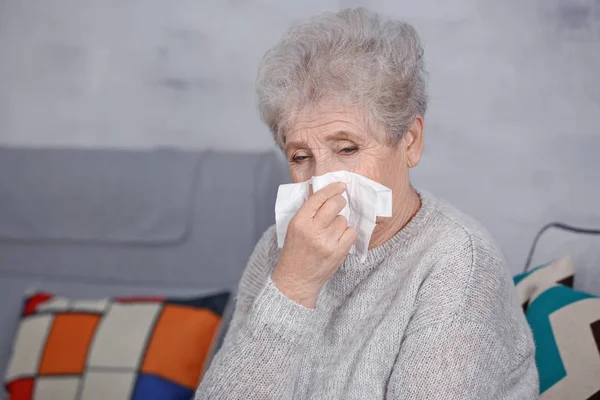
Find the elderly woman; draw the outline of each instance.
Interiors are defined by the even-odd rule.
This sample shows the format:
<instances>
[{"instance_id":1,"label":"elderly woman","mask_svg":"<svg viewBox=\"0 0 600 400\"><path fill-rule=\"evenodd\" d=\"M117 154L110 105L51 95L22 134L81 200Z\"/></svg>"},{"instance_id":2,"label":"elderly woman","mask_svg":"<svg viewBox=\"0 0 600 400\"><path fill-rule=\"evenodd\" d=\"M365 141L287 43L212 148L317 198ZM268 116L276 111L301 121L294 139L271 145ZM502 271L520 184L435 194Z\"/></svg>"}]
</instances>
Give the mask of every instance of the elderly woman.
<instances>
[{"instance_id":1,"label":"elderly woman","mask_svg":"<svg viewBox=\"0 0 600 400\"><path fill-rule=\"evenodd\" d=\"M427 104L423 52L416 31L407 23L386 19L361 8L318 17L291 30L264 58L258 75L257 90L262 117L288 158L292 180L297 183L335 170L354 172L393 189L393 217L379 218L372 234L366 261L348 253L358 234L339 213L345 205L343 183L333 183L310 195L290 223L283 248L279 250L274 228L268 229L256 247L240 282L237 305L228 333L197 391L196 399L537 399L538 386L532 337L515 295L502 255L476 222L433 196L410 185L409 170L419 164L423 148L424 116Z\"/></svg>"}]
</instances>

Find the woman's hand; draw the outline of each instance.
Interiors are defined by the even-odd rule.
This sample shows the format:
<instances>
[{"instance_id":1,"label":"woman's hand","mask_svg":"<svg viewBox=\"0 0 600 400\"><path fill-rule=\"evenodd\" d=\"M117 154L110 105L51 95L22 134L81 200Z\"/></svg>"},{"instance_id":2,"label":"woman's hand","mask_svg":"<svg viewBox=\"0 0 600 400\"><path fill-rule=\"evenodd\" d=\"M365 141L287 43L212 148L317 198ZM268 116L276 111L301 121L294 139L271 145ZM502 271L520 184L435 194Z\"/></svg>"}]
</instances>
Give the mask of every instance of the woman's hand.
<instances>
[{"instance_id":1,"label":"woman's hand","mask_svg":"<svg viewBox=\"0 0 600 400\"><path fill-rule=\"evenodd\" d=\"M273 282L284 295L308 308L314 308L320 291L325 282L331 278L344 261L351 247L356 242L357 234L353 228L349 227L346 218L337 214L346 206L346 201L342 195L346 187L344 183L336 182L328 185L311 195L298 211L289 224L283 248L278 262L272 275Z\"/></svg>"}]
</instances>

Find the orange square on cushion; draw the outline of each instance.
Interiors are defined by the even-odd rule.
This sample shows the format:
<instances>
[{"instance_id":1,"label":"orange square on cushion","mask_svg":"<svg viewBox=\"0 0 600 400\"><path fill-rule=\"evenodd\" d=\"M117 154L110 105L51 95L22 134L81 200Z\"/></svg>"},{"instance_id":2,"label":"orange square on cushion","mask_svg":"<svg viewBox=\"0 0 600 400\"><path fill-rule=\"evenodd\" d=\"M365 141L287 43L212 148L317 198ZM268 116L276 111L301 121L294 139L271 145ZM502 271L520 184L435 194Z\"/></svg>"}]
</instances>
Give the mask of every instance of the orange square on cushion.
<instances>
[{"instance_id":1,"label":"orange square on cushion","mask_svg":"<svg viewBox=\"0 0 600 400\"><path fill-rule=\"evenodd\" d=\"M41 360L39 370L39 375L76 374L82 374L84 370L88 350L98 323L100 320L100 315L96 315L80 313L57 313L49 333L45 348Z\"/></svg>"},{"instance_id":2,"label":"orange square on cushion","mask_svg":"<svg viewBox=\"0 0 600 400\"><path fill-rule=\"evenodd\" d=\"M156 324L141 367L141 372L157 375L191 389L195 389L198 384L204 361L210 348L220 323L220 317L210 310L173 304L167 304L164 308Z\"/></svg>"}]
</instances>

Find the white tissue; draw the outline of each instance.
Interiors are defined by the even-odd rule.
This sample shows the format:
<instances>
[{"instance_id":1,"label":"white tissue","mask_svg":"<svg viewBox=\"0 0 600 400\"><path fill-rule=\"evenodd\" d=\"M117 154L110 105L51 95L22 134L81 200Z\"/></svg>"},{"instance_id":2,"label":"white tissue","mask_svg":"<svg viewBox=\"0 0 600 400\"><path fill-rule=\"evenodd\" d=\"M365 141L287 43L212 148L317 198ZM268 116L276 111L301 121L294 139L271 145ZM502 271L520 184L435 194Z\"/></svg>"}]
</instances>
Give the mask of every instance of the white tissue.
<instances>
[{"instance_id":1,"label":"white tissue","mask_svg":"<svg viewBox=\"0 0 600 400\"><path fill-rule=\"evenodd\" d=\"M314 176L309 180L301 183L279 185L275 208L278 246L282 248L290 221L309 196L309 185L312 185L313 193L331 183L340 181L346 183L346 190L343 194L347 201L346 205L339 214L344 216L348 220L348 224L357 231L357 240L350 250L350 254L354 254L363 262L366 258L370 239L375 226L376 217L392 217L392 190L363 176L347 171L337 171L318 176Z\"/></svg>"}]
</instances>

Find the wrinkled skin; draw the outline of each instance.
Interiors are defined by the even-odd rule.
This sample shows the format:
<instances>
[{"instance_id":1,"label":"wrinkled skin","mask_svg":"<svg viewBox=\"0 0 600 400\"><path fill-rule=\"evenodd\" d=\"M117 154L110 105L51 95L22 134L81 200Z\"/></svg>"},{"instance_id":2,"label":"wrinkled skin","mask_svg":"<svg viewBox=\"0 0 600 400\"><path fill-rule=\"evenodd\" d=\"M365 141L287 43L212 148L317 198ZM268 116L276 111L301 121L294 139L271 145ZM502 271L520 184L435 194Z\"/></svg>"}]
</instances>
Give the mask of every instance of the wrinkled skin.
<instances>
[{"instance_id":1,"label":"wrinkled skin","mask_svg":"<svg viewBox=\"0 0 600 400\"><path fill-rule=\"evenodd\" d=\"M391 144L383 127L368 124L361 110L325 104L299 114L284 137L285 153L289 163L292 182L303 182L314 176L340 170L345 170L359 174L393 189L393 214L391 218L378 218L376 227L372 235L369 248L374 248L384 243L405 226L420 207L420 200L409 180L409 170L420 162L423 146L423 119L418 115L409 130L398 144ZM344 217L337 215L345 205L345 200L342 196L345 186L341 183L333 183L312 194L289 224L284 246L272 276L273 282L289 298L309 308L314 308L321 288L343 262L356 238L356 231L348 226Z\"/></svg>"}]
</instances>

